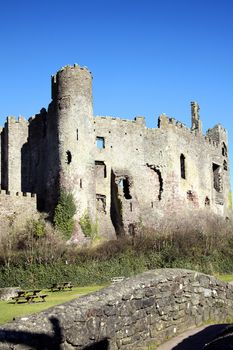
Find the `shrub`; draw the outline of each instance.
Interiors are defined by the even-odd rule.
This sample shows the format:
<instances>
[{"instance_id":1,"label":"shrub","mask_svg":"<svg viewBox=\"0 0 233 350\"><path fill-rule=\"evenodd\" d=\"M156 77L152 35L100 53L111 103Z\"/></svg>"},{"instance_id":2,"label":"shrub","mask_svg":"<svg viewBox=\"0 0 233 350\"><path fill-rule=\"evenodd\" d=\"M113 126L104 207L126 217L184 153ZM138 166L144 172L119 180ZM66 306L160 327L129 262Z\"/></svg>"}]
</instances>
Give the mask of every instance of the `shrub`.
<instances>
[{"instance_id":1,"label":"shrub","mask_svg":"<svg viewBox=\"0 0 233 350\"><path fill-rule=\"evenodd\" d=\"M71 236L74 230L74 221L73 216L75 215L76 211L76 207L74 201L74 199L72 193L67 193L63 191L62 191L59 198L58 203L55 209L54 221L56 229L60 232L61 232L64 238L69 239Z\"/></svg>"},{"instance_id":2,"label":"shrub","mask_svg":"<svg viewBox=\"0 0 233 350\"><path fill-rule=\"evenodd\" d=\"M88 210L86 210L80 219L80 225L85 236L90 237L93 241L96 237L97 238L98 233L97 222L95 223L93 223L87 211Z\"/></svg>"},{"instance_id":3,"label":"shrub","mask_svg":"<svg viewBox=\"0 0 233 350\"><path fill-rule=\"evenodd\" d=\"M206 273L233 273L233 231L231 222L218 219L210 220L206 226L200 221L194 226L176 226L172 229L169 225L160 230L160 232L142 227L140 234L133 237L126 236L110 241L105 241L101 245L83 248L72 245L66 245L60 235L49 225L45 223L35 225L33 220L23 230L16 232L12 230L7 233L0 235L0 286L22 285L30 288L36 285L43 287L55 282L70 280L74 283L80 285L99 283L106 283L111 277L123 275L130 276L149 269L175 267L191 269ZM83 228L87 235L93 233L92 222L87 214L82 218ZM39 235L41 224L44 229L43 234Z\"/></svg>"}]
</instances>

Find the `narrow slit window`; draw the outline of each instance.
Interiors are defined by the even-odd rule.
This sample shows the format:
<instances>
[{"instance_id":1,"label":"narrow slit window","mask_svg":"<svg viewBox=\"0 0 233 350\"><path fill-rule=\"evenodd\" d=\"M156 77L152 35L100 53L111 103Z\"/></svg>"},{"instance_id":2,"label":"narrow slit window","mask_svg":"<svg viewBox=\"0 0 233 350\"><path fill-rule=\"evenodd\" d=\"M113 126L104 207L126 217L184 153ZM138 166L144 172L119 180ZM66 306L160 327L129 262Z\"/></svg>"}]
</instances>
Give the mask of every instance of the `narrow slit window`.
<instances>
[{"instance_id":1,"label":"narrow slit window","mask_svg":"<svg viewBox=\"0 0 233 350\"><path fill-rule=\"evenodd\" d=\"M96 140L96 145L98 149L104 149L105 147L105 139L102 137L97 137Z\"/></svg>"},{"instance_id":2,"label":"narrow slit window","mask_svg":"<svg viewBox=\"0 0 233 350\"><path fill-rule=\"evenodd\" d=\"M223 165L224 170L228 170L228 168L226 160L224 160Z\"/></svg>"},{"instance_id":3,"label":"narrow slit window","mask_svg":"<svg viewBox=\"0 0 233 350\"><path fill-rule=\"evenodd\" d=\"M125 199L132 199L132 197L130 193L130 184L128 178L124 178L123 181L123 191Z\"/></svg>"},{"instance_id":4,"label":"narrow slit window","mask_svg":"<svg viewBox=\"0 0 233 350\"><path fill-rule=\"evenodd\" d=\"M180 164L181 178L185 179L186 177L185 161L185 157L182 153L180 156Z\"/></svg>"},{"instance_id":5,"label":"narrow slit window","mask_svg":"<svg viewBox=\"0 0 233 350\"><path fill-rule=\"evenodd\" d=\"M225 143L223 141L222 148L222 155L226 157L227 157L227 148Z\"/></svg>"},{"instance_id":6,"label":"narrow slit window","mask_svg":"<svg viewBox=\"0 0 233 350\"><path fill-rule=\"evenodd\" d=\"M72 160L72 156L70 151L69 150L66 152L67 160L66 158L67 164L70 164Z\"/></svg>"},{"instance_id":7,"label":"narrow slit window","mask_svg":"<svg viewBox=\"0 0 233 350\"><path fill-rule=\"evenodd\" d=\"M76 131L76 139L79 140L79 133L77 128Z\"/></svg>"}]
</instances>

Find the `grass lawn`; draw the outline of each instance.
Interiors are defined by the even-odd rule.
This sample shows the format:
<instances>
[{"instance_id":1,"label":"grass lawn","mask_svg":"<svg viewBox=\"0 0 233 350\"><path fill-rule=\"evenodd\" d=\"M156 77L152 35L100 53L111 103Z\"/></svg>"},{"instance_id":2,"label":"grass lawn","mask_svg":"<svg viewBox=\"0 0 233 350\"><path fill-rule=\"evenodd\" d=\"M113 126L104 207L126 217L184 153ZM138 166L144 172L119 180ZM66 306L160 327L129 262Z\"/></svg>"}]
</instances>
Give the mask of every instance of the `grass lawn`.
<instances>
[{"instance_id":1,"label":"grass lawn","mask_svg":"<svg viewBox=\"0 0 233 350\"><path fill-rule=\"evenodd\" d=\"M74 287L72 291L50 292L46 290L43 290L42 294L49 294L46 298L46 302L30 303L25 303L14 304L14 302L6 301L0 301L0 324L3 324L13 320L13 318L21 317L29 314L36 313L49 308L56 305L64 303L68 301L79 297L86 294L99 290L105 286L88 286L86 287Z\"/></svg>"},{"instance_id":2,"label":"grass lawn","mask_svg":"<svg viewBox=\"0 0 233 350\"><path fill-rule=\"evenodd\" d=\"M233 281L233 275L231 274L228 275L228 274L224 275L218 275L215 277L221 280L221 281L228 282Z\"/></svg>"}]
</instances>

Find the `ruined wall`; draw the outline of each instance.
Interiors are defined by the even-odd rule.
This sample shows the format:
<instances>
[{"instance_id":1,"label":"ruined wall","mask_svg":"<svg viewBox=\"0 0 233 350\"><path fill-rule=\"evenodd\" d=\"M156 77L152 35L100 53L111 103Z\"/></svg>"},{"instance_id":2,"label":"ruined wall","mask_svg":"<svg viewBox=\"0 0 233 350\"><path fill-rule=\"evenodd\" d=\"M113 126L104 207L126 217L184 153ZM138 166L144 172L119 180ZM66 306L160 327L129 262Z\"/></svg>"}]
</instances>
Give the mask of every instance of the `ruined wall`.
<instances>
[{"instance_id":1,"label":"ruined wall","mask_svg":"<svg viewBox=\"0 0 233 350\"><path fill-rule=\"evenodd\" d=\"M223 140L227 145L227 134L221 135L218 142L209 138L209 136L205 136L189 129L180 123L173 119L161 116L161 129L167 129L169 144L167 152L170 156L171 162L168 171L171 177L170 182L172 187L169 189L169 193L173 195L172 206L175 205L178 211L183 210L185 206L195 209L209 209L214 212L221 215L228 215L231 206L229 202L230 178L229 167L224 166L225 161L228 164L227 156L223 155L222 146ZM219 165L219 188L217 192L214 186L214 164ZM183 177L181 175L181 154L184 158L185 173Z\"/></svg>"},{"instance_id":2,"label":"ruined wall","mask_svg":"<svg viewBox=\"0 0 233 350\"><path fill-rule=\"evenodd\" d=\"M109 117L95 117L94 121L97 144L95 156L96 166L100 166L101 161L106 168L106 174L98 172L96 179L97 203L102 202L101 206L97 208L100 222L107 222L109 214L117 234L135 234L139 223L154 227L166 217L173 214L195 209L205 209L208 217L208 211L227 216L230 209L229 197L230 185L230 179L227 155L223 155L223 142L227 149L227 134L221 130L218 136L218 142L206 137L199 131L190 129L173 119L161 114L157 129L146 129L144 118L140 117L132 121ZM219 190L214 188L214 182L219 182ZM218 165L220 169L214 170L214 164ZM97 143L102 140L102 147Z\"/></svg>"},{"instance_id":3,"label":"ruined wall","mask_svg":"<svg viewBox=\"0 0 233 350\"><path fill-rule=\"evenodd\" d=\"M144 118L140 117L134 121L124 120L118 118L102 117L95 117L94 122L96 139L95 154L95 162L103 161L106 167L106 177L96 176L96 194L105 196L106 204L104 217L101 218L98 209L99 222L111 220L117 232L120 234L123 229L136 220L139 221L140 209L138 204L136 188L137 175L144 166L144 133L146 129ZM103 147L97 143L101 137L104 143ZM124 193L124 188L128 188L128 193ZM110 222L107 230L111 229Z\"/></svg>"},{"instance_id":4,"label":"ruined wall","mask_svg":"<svg viewBox=\"0 0 233 350\"><path fill-rule=\"evenodd\" d=\"M47 112L44 108L27 122L21 117L17 120L10 116L1 133L1 189L15 192L35 192L37 196L37 209L53 214L61 190L73 193L77 209L76 219L76 233L82 233L78 222L86 213L98 227L100 234L109 238L124 234L135 235L142 225L155 228L169 216L197 209L215 213L222 216L228 216L231 212L230 182L227 132L220 124L208 130L206 136L203 136L198 103L191 102L191 128L165 115L159 117L157 128L147 128L144 117L138 116L133 121L113 117L93 116L92 95L92 75L88 69L76 65L63 67L52 78L52 99Z\"/></svg>"},{"instance_id":5,"label":"ruined wall","mask_svg":"<svg viewBox=\"0 0 233 350\"><path fill-rule=\"evenodd\" d=\"M163 269L146 272L128 279L97 292L49 309L41 313L21 318L0 328L0 349L11 349L14 345L15 349L62 349L83 349L96 348L104 350L115 350L148 349L149 344L157 345L193 326L198 326L207 322L224 322L228 317L233 317L233 286L220 281L213 277L193 271L178 269Z\"/></svg>"},{"instance_id":6,"label":"ruined wall","mask_svg":"<svg viewBox=\"0 0 233 350\"><path fill-rule=\"evenodd\" d=\"M7 123L6 123L4 128L1 128L1 189L7 190L8 186L8 136Z\"/></svg>"},{"instance_id":7,"label":"ruined wall","mask_svg":"<svg viewBox=\"0 0 233 350\"><path fill-rule=\"evenodd\" d=\"M17 121L14 117L8 117L7 121L1 134L2 138L1 147L1 170L2 168L1 185L2 189L14 192L18 192L22 191L21 175L22 159L22 155L21 151L24 145L27 141L28 133L28 123L23 117L19 117Z\"/></svg>"},{"instance_id":8,"label":"ruined wall","mask_svg":"<svg viewBox=\"0 0 233 350\"><path fill-rule=\"evenodd\" d=\"M48 156L49 150L47 143L47 111L43 108L39 113L29 119L29 124L28 141L25 146L24 153L24 159L23 164L24 166L22 174L23 185L22 190L31 192L37 194L38 206L39 210L45 210L45 206L46 198L47 194L45 185L48 174L47 171Z\"/></svg>"},{"instance_id":9,"label":"ruined wall","mask_svg":"<svg viewBox=\"0 0 233 350\"><path fill-rule=\"evenodd\" d=\"M18 192L17 193L12 193L8 191L0 190L0 219L2 223L0 227L0 234L5 224L14 224L15 227L22 226L29 220L33 218L38 218L37 203L36 196L35 194Z\"/></svg>"}]
</instances>

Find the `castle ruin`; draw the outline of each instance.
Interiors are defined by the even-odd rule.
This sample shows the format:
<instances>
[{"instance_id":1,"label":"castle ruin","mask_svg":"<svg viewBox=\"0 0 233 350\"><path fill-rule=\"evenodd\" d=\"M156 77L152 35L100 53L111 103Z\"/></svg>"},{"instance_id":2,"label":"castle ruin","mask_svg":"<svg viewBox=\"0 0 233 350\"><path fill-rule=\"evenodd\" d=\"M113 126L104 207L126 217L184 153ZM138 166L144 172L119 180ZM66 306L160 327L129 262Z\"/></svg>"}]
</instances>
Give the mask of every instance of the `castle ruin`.
<instances>
[{"instance_id":1,"label":"castle ruin","mask_svg":"<svg viewBox=\"0 0 233 350\"><path fill-rule=\"evenodd\" d=\"M203 136L198 103L191 102L191 128L163 114L158 118L158 128L147 128L144 117L138 115L133 121L119 118L93 115L92 94L92 75L88 69L75 65L62 68L52 78L52 101L47 110L43 109L37 114L29 119L9 117L1 131L1 182L0 205L1 212L12 212L17 207L22 214L30 216L30 209L52 213L56 205L60 191L72 192L77 207L76 224L86 212L94 223L97 219L100 234L109 238L122 234L134 235L138 222L153 228L160 221L187 209L193 211L199 209L227 217L231 209L231 199L227 131L219 124L209 130Z\"/></svg>"}]
</instances>

